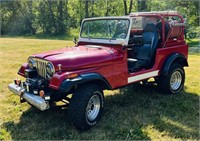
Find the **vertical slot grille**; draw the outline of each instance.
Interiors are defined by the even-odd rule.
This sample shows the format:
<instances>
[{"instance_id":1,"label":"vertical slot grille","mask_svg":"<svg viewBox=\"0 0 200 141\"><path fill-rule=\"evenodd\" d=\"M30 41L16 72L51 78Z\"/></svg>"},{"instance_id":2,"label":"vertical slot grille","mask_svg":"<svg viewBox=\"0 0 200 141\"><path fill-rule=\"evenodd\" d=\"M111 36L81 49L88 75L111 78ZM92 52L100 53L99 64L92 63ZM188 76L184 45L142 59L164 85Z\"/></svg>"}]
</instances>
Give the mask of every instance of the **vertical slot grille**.
<instances>
[{"instance_id":1,"label":"vertical slot grille","mask_svg":"<svg viewBox=\"0 0 200 141\"><path fill-rule=\"evenodd\" d=\"M36 62L36 66L38 75L46 79L46 66L48 62L40 60L35 60Z\"/></svg>"}]
</instances>

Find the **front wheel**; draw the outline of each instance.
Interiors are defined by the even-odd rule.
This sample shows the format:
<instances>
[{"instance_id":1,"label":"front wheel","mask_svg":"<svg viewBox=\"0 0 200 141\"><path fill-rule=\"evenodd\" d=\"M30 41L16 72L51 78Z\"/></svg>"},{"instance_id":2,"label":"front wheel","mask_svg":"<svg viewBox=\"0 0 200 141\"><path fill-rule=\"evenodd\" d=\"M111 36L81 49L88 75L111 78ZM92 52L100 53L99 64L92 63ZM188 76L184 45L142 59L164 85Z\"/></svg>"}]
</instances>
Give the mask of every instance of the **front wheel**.
<instances>
[{"instance_id":1,"label":"front wheel","mask_svg":"<svg viewBox=\"0 0 200 141\"><path fill-rule=\"evenodd\" d=\"M103 108L104 100L103 92L101 88L98 85L94 84L83 84L85 85L78 86L78 87L74 93L70 102L69 107L69 116L71 121L75 127L79 130L84 131L82 130L87 130L91 127L97 124L101 116Z\"/></svg>"},{"instance_id":2,"label":"front wheel","mask_svg":"<svg viewBox=\"0 0 200 141\"><path fill-rule=\"evenodd\" d=\"M173 65L172 65L169 71L168 75L164 76L160 76L158 79L158 86L160 90L166 94L176 94L178 93L183 89L185 80L185 73L183 67L179 64L175 64Z\"/></svg>"}]
</instances>

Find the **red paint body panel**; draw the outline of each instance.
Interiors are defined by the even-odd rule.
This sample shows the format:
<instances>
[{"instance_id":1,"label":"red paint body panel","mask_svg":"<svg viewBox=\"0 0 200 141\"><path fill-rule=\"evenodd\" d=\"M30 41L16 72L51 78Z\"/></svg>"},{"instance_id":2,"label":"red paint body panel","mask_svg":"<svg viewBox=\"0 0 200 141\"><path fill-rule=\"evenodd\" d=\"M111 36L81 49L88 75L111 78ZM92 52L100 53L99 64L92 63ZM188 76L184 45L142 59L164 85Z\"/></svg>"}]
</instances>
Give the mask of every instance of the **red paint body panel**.
<instances>
[{"instance_id":1,"label":"red paint body panel","mask_svg":"<svg viewBox=\"0 0 200 141\"><path fill-rule=\"evenodd\" d=\"M156 56L155 64L154 67L155 69L159 69L159 71L162 67L164 63L164 62L168 56L174 53L179 53L186 57L187 59L188 57L188 45L178 45L180 46L176 46L165 48L161 48L157 49Z\"/></svg>"},{"instance_id":2,"label":"red paint body panel","mask_svg":"<svg viewBox=\"0 0 200 141\"><path fill-rule=\"evenodd\" d=\"M111 48L105 47L93 48L82 46L78 46L80 47L69 47L62 49L48 52L40 54L35 55L32 57L41 58L47 60L51 62L56 66L59 64L62 64L62 69L67 71L81 69L96 67L104 65L110 65L112 62L109 61L112 60L113 49Z\"/></svg>"},{"instance_id":3,"label":"red paint body panel","mask_svg":"<svg viewBox=\"0 0 200 141\"><path fill-rule=\"evenodd\" d=\"M24 77L25 77L25 69L29 68L28 67L28 63L24 63L20 68L18 72L18 74Z\"/></svg>"},{"instance_id":4,"label":"red paint body panel","mask_svg":"<svg viewBox=\"0 0 200 141\"><path fill-rule=\"evenodd\" d=\"M127 73L127 69L124 69L128 66L127 65L124 61L124 55L120 52L117 50L107 48L111 51L107 54L107 58L111 59L110 60L102 62L99 62L99 63L95 65L95 64L86 65L83 67L79 67L81 68L71 71L71 70L61 73L56 73L51 80L49 85L51 88L58 89L60 85L67 77L69 75L74 73L81 74L93 72L101 74L109 83L112 87L112 88L119 87L121 84L122 83L120 79L117 79L118 77L121 78L122 71L118 68L123 68L124 74L125 77ZM95 58L90 58L91 62L92 61L98 60ZM126 79L123 79L124 83L126 82ZM101 57L104 59L105 59L106 56ZM115 64L119 64L119 65L115 65ZM117 66L117 68L115 67Z\"/></svg>"}]
</instances>

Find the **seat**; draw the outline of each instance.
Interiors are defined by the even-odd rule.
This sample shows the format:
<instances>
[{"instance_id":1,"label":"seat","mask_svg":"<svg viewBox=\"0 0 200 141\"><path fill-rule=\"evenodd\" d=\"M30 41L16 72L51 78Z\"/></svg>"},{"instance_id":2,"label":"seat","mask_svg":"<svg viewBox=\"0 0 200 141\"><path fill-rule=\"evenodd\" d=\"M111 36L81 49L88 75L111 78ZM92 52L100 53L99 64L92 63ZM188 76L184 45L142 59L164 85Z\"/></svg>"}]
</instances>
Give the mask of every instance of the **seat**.
<instances>
[{"instance_id":1,"label":"seat","mask_svg":"<svg viewBox=\"0 0 200 141\"><path fill-rule=\"evenodd\" d=\"M160 39L159 42L163 41L162 40L162 22L158 22L156 26L160 35ZM170 26L169 23L165 22L164 24L165 28L165 36L166 38L170 30Z\"/></svg>"},{"instance_id":2,"label":"seat","mask_svg":"<svg viewBox=\"0 0 200 141\"><path fill-rule=\"evenodd\" d=\"M155 24L151 23L149 23L144 30L144 33L142 35L143 39L143 43L145 43L141 46L135 46L134 51L134 58L128 58L128 66L129 72L134 72L139 70L143 68L151 68L153 66L155 58L155 54L158 42L158 31Z\"/></svg>"}]
</instances>

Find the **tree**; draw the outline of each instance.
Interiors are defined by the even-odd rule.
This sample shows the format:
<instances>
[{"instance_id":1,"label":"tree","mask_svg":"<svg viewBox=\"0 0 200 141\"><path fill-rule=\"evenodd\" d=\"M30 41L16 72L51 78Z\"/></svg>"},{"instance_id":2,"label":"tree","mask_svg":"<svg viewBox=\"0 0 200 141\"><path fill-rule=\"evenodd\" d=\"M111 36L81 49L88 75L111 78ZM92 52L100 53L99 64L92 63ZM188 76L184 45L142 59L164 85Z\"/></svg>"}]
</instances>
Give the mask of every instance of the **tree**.
<instances>
[{"instance_id":1,"label":"tree","mask_svg":"<svg viewBox=\"0 0 200 141\"><path fill-rule=\"evenodd\" d=\"M85 1L85 18L88 18L89 17L88 10L88 2L90 1L86 0Z\"/></svg>"},{"instance_id":2,"label":"tree","mask_svg":"<svg viewBox=\"0 0 200 141\"><path fill-rule=\"evenodd\" d=\"M127 5L126 0L123 0L124 6L124 14L127 15L128 15L127 9Z\"/></svg>"},{"instance_id":3,"label":"tree","mask_svg":"<svg viewBox=\"0 0 200 141\"><path fill-rule=\"evenodd\" d=\"M29 28L26 28L30 30L28 31L27 29L27 32L30 32L30 34L35 34L35 30L32 25L32 17L33 19L32 14L32 1L28 1L28 4L29 10L25 9L26 5L26 3L19 3L19 1L16 1L16 5L17 5L19 10L21 14L24 18L25 22L26 20L26 26ZM30 12L27 11L31 10L30 11Z\"/></svg>"},{"instance_id":4,"label":"tree","mask_svg":"<svg viewBox=\"0 0 200 141\"><path fill-rule=\"evenodd\" d=\"M57 34L55 35L69 33L70 28L79 28L83 18L93 17L108 16L118 16L127 15L134 11L154 11L175 10L184 15L187 19L189 27L195 27L199 26L199 18L200 2L196 0L191 1L187 0L176 0L176 2L173 0L134 0L72 0L43 0L35 1L31 0L23 1L6 0L8 1L2 0L4 1L0 1L1 6L0 11L1 13L0 18L1 30L1 34L6 35L19 35L42 34Z\"/></svg>"},{"instance_id":5,"label":"tree","mask_svg":"<svg viewBox=\"0 0 200 141\"><path fill-rule=\"evenodd\" d=\"M129 12L127 6L127 0L123 0L124 8L124 14L127 15L130 13L131 13L132 10L133 0L130 0L129 8Z\"/></svg>"},{"instance_id":6,"label":"tree","mask_svg":"<svg viewBox=\"0 0 200 141\"><path fill-rule=\"evenodd\" d=\"M59 34L61 34L65 33L65 24L62 22L64 22L63 15L63 1L61 0L57 3L59 3L58 6L58 11L59 15L57 19L58 19L57 23L58 21L58 30L57 30Z\"/></svg>"},{"instance_id":7,"label":"tree","mask_svg":"<svg viewBox=\"0 0 200 141\"><path fill-rule=\"evenodd\" d=\"M131 13L132 12L133 0L130 0L129 13Z\"/></svg>"},{"instance_id":8,"label":"tree","mask_svg":"<svg viewBox=\"0 0 200 141\"><path fill-rule=\"evenodd\" d=\"M147 9L147 0L137 0L138 8L137 9L139 12L144 11Z\"/></svg>"}]
</instances>

